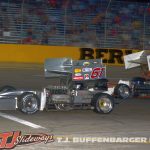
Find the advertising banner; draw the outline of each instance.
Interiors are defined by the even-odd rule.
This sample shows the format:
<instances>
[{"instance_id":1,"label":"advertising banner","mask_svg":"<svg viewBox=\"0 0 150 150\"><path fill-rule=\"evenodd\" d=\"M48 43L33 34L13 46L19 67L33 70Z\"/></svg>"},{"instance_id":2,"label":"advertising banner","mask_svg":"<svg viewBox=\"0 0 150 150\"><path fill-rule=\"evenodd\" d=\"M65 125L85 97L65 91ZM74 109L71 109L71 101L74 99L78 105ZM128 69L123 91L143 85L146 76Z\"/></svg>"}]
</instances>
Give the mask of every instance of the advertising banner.
<instances>
[{"instance_id":1,"label":"advertising banner","mask_svg":"<svg viewBox=\"0 0 150 150\"><path fill-rule=\"evenodd\" d=\"M5 44L1 44L0 47L0 62L10 62L29 63L44 63L45 59L50 58L60 58L67 57L71 58L75 60L92 59L97 59L102 58L104 63L108 65L111 65L120 66L124 65L123 56L126 55L134 53L134 52L138 52L139 50L118 49L113 49L89 48L85 48L61 46L49 46L33 45Z\"/></svg>"}]
</instances>

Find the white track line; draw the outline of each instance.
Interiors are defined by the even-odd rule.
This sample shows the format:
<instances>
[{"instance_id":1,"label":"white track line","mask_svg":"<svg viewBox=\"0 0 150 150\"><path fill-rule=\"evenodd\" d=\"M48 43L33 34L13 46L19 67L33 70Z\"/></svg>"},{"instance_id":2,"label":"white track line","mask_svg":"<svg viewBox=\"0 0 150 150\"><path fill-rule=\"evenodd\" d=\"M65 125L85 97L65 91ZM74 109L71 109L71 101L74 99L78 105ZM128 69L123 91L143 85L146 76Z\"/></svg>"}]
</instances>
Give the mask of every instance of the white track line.
<instances>
[{"instance_id":1,"label":"white track line","mask_svg":"<svg viewBox=\"0 0 150 150\"><path fill-rule=\"evenodd\" d=\"M37 125L28 121L18 118L14 116L3 113L0 112L0 117L1 117L14 121L27 126L37 129L42 128L43 129L47 129L39 125Z\"/></svg>"}]
</instances>

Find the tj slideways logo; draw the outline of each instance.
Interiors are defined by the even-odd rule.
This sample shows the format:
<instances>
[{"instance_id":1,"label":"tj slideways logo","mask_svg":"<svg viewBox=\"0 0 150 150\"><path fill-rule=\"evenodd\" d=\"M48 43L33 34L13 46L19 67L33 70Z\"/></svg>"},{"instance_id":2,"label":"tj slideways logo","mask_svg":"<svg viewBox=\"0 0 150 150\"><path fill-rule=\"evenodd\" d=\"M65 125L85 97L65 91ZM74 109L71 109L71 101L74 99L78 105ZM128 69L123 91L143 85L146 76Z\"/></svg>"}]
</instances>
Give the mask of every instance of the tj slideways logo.
<instances>
[{"instance_id":1,"label":"tj slideways logo","mask_svg":"<svg viewBox=\"0 0 150 150\"><path fill-rule=\"evenodd\" d=\"M27 134L23 135L22 136L21 131L10 131L12 132L8 132L0 133L0 149L12 149L16 147L18 145L33 144L35 144L43 142L46 144L47 143L54 142L54 136L52 135L45 134L41 133L37 134Z\"/></svg>"}]
</instances>

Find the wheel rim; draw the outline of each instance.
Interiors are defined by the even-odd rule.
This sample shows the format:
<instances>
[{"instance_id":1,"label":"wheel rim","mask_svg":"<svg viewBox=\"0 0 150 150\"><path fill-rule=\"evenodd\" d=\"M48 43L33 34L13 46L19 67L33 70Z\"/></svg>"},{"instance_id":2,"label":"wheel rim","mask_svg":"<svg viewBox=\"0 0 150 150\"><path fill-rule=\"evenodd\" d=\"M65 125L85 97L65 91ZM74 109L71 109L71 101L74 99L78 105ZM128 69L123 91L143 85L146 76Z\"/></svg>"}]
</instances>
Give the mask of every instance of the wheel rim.
<instances>
[{"instance_id":1,"label":"wheel rim","mask_svg":"<svg viewBox=\"0 0 150 150\"><path fill-rule=\"evenodd\" d=\"M38 110L38 106L37 99L35 97L31 96L27 96L23 98L23 106L22 111L25 112L36 112Z\"/></svg>"},{"instance_id":2,"label":"wheel rim","mask_svg":"<svg viewBox=\"0 0 150 150\"><path fill-rule=\"evenodd\" d=\"M127 88L129 87L121 86L120 86L119 90L121 97L125 98L129 97L130 93L129 89Z\"/></svg>"},{"instance_id":3,"label":"wheel rim","mask_svg":"<svg viewBox=\"0 0 150 150\"><path fill-rule=\"evenodd\" d=\"M103 111L105 113L107 113L111 111L113 107L112 103L109 98L105 97L101 97L98 101L98 105L102 112Z\"/></svg>"}]
</instances>

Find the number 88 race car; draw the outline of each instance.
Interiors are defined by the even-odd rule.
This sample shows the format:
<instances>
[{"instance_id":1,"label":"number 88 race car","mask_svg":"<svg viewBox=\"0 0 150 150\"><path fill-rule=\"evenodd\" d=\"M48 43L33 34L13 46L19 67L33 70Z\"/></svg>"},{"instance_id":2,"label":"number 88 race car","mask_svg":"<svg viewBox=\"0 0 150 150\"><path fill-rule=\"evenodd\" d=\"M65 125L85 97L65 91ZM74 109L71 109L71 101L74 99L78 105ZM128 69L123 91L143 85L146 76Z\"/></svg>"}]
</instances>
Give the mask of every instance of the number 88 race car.
<instances>
[{"instance_id":1,"label":"number 88 race car","mask_svg":"<svg viewBox=\"0 0 150 150\"><path fill-rule=\"evenodd\" d=\"M150 97L150 74L149 76L150 70L150 51L146 50L144 51L139 52L132 54L131 54L124 56L125 68L126 69L141 68L142 74L143 72L144 77L141 76L132 78L130 81L120 81L118 85L116 86L115 91L114 93L120 97L121 98L125 98L130 96L128 95L135 97L144 97L142 98Z\"/></svg>"}]
</instances>

